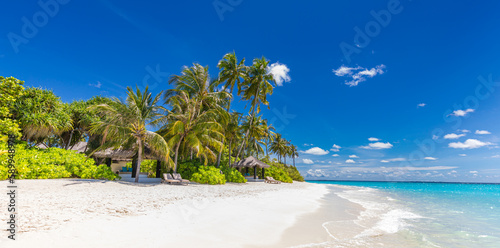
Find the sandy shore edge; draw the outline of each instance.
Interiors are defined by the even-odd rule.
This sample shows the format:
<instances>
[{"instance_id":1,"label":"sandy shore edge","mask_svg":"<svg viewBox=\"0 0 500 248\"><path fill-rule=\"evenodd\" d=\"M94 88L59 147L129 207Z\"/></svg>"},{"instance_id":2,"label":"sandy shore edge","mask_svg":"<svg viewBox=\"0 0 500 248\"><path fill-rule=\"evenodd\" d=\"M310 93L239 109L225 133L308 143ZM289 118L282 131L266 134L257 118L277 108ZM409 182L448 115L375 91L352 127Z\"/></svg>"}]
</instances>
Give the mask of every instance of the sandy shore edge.
<instances>
[{"instance_id":1,"label":"sandy shore edge","mask_svg":"<svg viewBox=\"0 0 500 248\"><path fill-rule=\"evenodd\" d=\"M0 239L0 247L90 247L142 247L146 245L153 247L163 247L181 244L185 247L235 247L264 246L274 244L279 241L284 231L294 225L299 216L316 211L320 205L319 201L329 190L323 185L297 182L290 184L271 185L262 183L230 184L217 186L201 185L180 186L162 185L136 185L124 183L88 180L61 179L63 180L29 180L19 181L19 213L18 240L14 241L6 240L7 234L4 230ZM5 224L7 212L3 211L0 220ZM7 187L3 181L0 185Z\"/></svg>"}]
</instances>

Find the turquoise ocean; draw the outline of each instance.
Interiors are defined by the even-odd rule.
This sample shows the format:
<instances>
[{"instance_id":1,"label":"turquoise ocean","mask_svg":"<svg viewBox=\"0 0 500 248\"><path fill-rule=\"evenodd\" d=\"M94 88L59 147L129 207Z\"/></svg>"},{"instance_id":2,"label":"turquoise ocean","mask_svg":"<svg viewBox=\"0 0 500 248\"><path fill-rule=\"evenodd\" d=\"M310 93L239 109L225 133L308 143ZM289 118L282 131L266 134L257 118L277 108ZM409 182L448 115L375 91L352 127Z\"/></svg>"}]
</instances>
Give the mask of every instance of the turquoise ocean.
<instances>
[{"instance_id":1,"label":"turquoise ocean","mask_svg":"<svg viewBox=\"0 0 500 248\"><path fill-rule=\"evenodd\" d=\"M323 226L332 238L330 242L310 246L325 247L484 247L500 247L500 184L443 183L407 182L365 182L343 181L307 181L313 183L332 185L334 196L342 198L359 207L359 211L348 210L351 217L347 219L330 221L326 219Z\"/></svg>"}]
</instances>

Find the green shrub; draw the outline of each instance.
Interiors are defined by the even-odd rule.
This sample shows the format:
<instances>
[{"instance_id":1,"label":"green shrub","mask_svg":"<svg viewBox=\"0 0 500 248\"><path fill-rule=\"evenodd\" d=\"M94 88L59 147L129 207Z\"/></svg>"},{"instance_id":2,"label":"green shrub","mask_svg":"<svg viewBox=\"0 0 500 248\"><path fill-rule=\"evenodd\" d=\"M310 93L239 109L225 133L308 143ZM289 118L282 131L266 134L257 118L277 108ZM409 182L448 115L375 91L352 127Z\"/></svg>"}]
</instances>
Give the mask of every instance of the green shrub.
<instances>
[{"instance_id":1,"label":"green shrub","mask_svg":"<svg viewBox=\"0 0 500 248\"><path fill-rule=\"evenodd\" d=\"M156 160L142 160L140 170L141 173L148 173L148 177L151 178L155 178L156 176L156 167L157 163ZM127 162L126 165L126 167L131 168L132 166L132 162Z\"/></svg>"},{"instance_id":2,"label":"green shrub","mask_svg":"<svg viewBox=\"0 0 500 248\"><path fill-rule=\"evenodd\" d=\"M219 169L212 166L201 166L198 168L198 172L196 172L192 175L191 180L192 181L197 182L203 184L208 184L212 185L219 184L225 184L226 180L225 176L221 174Z\"/></svg>"},{"instance_id":3,"label":"green shrub","mask_svg":"<svg viewBox=\"0 0 500 248\"><path fill-rule=\"evenodd\" d=\"M84 154L79 154L74 151L57 148L42 149L36 148L28 148L25 142L16 145L15 164L17 172L16 179L47 179L70 178L68 177L91 179L89 178L100 179L114 180L118 176L112 172L109 167L104 165L96 166L93 159L87 159ZM0 180L4 180L8 178L7 168L8 164L7 157L7 153L0 156ZM6 143L0 144L0 150L6 150Z\"/></svg>"},{"instance_id":4,"label":"green shrub","mask_svg":"<svg viewBox=\"0 0 500 248\"><path fill-rule=\"evenodd\" d=\"M286 171L273 165L271 165L271 167L266 169L265 171L265 175L268 176L272 177L276 180L287 183L293 183L293 182L292 178L288 175Z\"/></svg>"},{"instance_id":5,"label":"green shrub","mask_svg":"<svg viewBox=\"0 0 500 248\"><path fill-rule=\"evenodd\" d=\"M226 166L222 166L221 169L223 172L226 179L226 182L243 183L246 183L247 181L245 177L235 168L230 168Z\"/></svg>"},{"instance_id":6,"label":"green shrub","mask_svg":"<svg viewBox=\"0 0 500 248\"><path fill-rule=\"evenodd\" d=\"M296 167L284 165L280 163L275 159L274 158L271 162L269 159L270 158L264 158L261 160L269 165L276 167L284 171L292 180L293 181L304 181L304 179L303 177L297 169ZM272 176L274 178L278 180L276 177ZM267 171L266 169L266 174L268 174Z\"/></svg>"},{"instance_id":7,"label":"green shrub","mask_svg":"<svg viewBox=\"0 0 500 248\"><path fill-rule=\"evenodd\" d=\"M178 163L177 169L177 173L181 174L182 178L189 179L187 178L192 178L192 175L197 172L198 172L198 168L203 166L203 164L197 160L192 160L190 161L183 161Z\"/></svg>"}]
</instances>

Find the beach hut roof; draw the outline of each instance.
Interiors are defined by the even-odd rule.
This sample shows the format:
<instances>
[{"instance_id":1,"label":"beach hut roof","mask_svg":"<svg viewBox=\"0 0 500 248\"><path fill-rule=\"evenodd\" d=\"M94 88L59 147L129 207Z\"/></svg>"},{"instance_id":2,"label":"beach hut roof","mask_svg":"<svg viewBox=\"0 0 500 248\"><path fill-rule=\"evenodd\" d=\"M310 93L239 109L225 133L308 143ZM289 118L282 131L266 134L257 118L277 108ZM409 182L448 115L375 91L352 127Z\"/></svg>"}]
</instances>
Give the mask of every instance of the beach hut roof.
<instances>
[{"instance_id":1,"label":"beach hut roof","mask_svg":"<svg viewBox=\"0 0 500 248\"><path fill-rule=\"evenodd\" d=\"M97 158L110 158L114 160L127 160L131 159L135 156L137 152L135 150L129 149L124 149L120 148L118 149L108 148L108 149L101 151L96 152L92 155ZM163 159L153 153L146 145L144 148L144 153L143 158L145 159L158 160L165 160Z\"/></svg>"},{"instance_id":2,"label":"beach hut roof","mask_svg":"<svg viewBox=\"0 0 500 248\"><path fill-rule=\"evenodd\" d=\"M232 164L232 167L253 167L255 166L259 168L269 168L271 167L267 164L263 162L252 156L251 156L239 161Z\"/></svg>"},{"instance_id":3,"label":"beach hut roof","mask_svg":"<svg viewBox=\"0 0 500 248\"><path fill-rule=\"evenodd\" d=\"M78 152L79 153L84 153L87 147L87 142L83 141L81 142L79 142L74 145L69 147L69 150L73 150ZM43 144L39 144L35 146L41 149L46 149L47 147L47 146Z\"/></svg>"}]
</instances>

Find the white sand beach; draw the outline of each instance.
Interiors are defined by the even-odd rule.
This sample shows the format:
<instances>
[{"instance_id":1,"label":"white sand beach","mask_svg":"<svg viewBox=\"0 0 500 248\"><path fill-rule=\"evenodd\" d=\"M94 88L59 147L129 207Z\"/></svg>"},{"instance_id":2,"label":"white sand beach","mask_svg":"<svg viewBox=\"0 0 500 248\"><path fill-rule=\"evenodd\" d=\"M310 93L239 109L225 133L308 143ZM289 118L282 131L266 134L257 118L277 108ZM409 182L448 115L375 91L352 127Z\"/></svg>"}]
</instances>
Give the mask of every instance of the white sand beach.
<instances>
[{"instance_id":1,"label":"white sand beach","mask_svg":"<svg viewBox=\"0 0 500 248\"><path fill-rule=\"evenodd\" d=\"M325 185L295 182L291 184L274 185L261 183L231 184L211 186L207 185L195 185L183 186L152 184L135 184L95 180L64 179L60 180L18 180L18 233L16 242L8 239L4 227L0 239L0 247L166 247L180 245L184 247L247 247L276 246L283 237L285 230L292 228L300 218L319 209L321 198L329 192ZM5 224L8 216L6 210L2 210L0 221ZM300 243L309 243L301 237ZM1 187L6 187L6 182L2 182Z\"/></svg>"}]
</instances>

